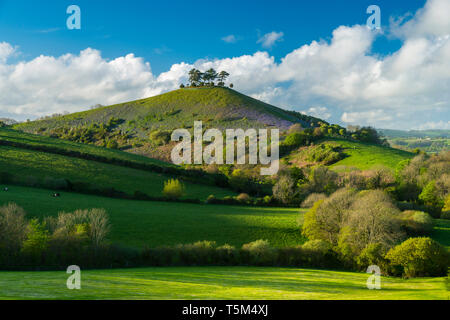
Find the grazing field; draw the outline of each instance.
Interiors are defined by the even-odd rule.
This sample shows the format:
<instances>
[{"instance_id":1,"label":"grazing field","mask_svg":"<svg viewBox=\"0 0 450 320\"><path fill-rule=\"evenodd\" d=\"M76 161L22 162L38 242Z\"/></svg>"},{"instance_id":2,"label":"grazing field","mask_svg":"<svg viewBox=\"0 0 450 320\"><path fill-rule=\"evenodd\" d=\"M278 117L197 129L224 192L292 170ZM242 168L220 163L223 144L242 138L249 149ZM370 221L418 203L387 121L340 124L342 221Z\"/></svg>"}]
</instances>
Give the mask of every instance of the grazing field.
<instances>
[{"instance_id":1,"label":"grazing field","mask_svg":"<svg viewBox=\"0 0 450 320\"><path fill-rule=\"evenodd\" d=\"M413 158L415 154L405 151L377 145L334 139L330 139L323 142L326 143L330 143L338 145L342 148L347 157L331 166L333 168L338 169L342 166L353 167L363 170L371 169L373 167L379 165L394 169L400 161Z\"/></svg>"},{"instance_id":2,"label":"grazing field","mask_svg":"<svg viewBox=\"0 0 450 320\"><path fill-rule=\"evenodd\" d=\"M446 288L445 278L424 278L406 279L381 277L381 290L370 290L365 286L369 275L362 273L290 268L240 267L171 267L165 268L121 269L109 270L81 270L81 290L67 290L66 285L67 275L65 271L49 272L0 272L0 299L172 299L211 299L215 300L226 299L269 299L273 300L304 299L328 299L332 300L355 299L379 299L383 300L410 299L449 299L450 295Z\"/></svg>"},{"instance_id":3,"label":"grazing field","mask_svg":"<svg viewBox=\"0 0 450 320\"><path fill-rule=\"evenodd\" d=\"M450 220L438 219L435 222L434 230L432 234L432 238L439 242L450 250Z\"/></svg>"},{"instance_id":4,"label":"grazing field","mask_svg":"<svg viewBox=\"0 0 450 320\"><path fill-rule=\"evenodd\" d=\"M67 179L72 182L87 183L91 186L97 189L113 188L131 195L137 190L151 196L162 196L163 183L172 177L167 175L120 166L81 159L55 154L11 147L5 146L0 146L0 171L14 174L20 177L22 183L26 183L26 185L31 185L35 179L45 180L47 178ZM190 183L186 183L186 191L185 198L206 199L211 193L218 197L222 197L236 194L231 191L213 186Z\"/></svg>"},{"instance_id":5,"label":"grazing field","mask_svg":"<svg viewBox=\"0 0 450 320\"><path fill-rule=\"evenodd\" d=\"M293 246L303 243L304 239L301 235L296 221L300 215L299 209L246 207L240 206L208 205L147 201L140 201L116 199L62 192L60 198L53 198L50 191L41 189L10 186L8 192L0 191L0 205L10 202L14 202L23 207L31 217L55 216L60 211L70 212L77 209L98 208L104 208L109 215L112 227L110 238L112 242L134 247L170 245L206 240L215 241L220 245L226 243L237 246L260 239L268 239L273 246Z\"/></svg>"},{"instance_id":6,"label":"grazing field","mask_svg":"<svg viewBox=\"0 0 450 320\"><path fill-rule=\"evenodd\" d=\"M113 159L123 160L143 164L148 164L157 165L162 167L175 166L170 163L164 162L154 159L118 150L100 147L90 144L79 143L61 139L52 138L44 136L26 133L21 131L4 128L0 128L0 141L4 141L20 143L34 148L41 147L53 148L66 151L73 151L81 153Z\"/></svg>"}]
</instances>

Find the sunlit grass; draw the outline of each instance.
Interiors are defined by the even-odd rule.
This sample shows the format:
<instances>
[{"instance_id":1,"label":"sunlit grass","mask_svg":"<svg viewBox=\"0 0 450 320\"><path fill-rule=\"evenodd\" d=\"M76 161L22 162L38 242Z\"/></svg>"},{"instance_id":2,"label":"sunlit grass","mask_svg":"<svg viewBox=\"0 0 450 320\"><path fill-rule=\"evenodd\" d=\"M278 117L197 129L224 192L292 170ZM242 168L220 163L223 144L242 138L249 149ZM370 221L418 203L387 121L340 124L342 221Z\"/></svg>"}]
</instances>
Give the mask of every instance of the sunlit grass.
<instances>
[{"instance_id":1,"label":"sunlit grass","mask_svg":"<svg viewBox=\"0 0 450 320\"><path fill-rule=\"evenodd\" d=\"M112 226L110 238L112 242L133 246L142 247L146 245L150 247L188 243L204 240L215 241L219 244L228 244L237 246L260 239L268 239L273 246L294 246L304 242L297 224L297 219L300 214L300 209L247 207L242 206L204 205L181 203L124 200L61 192L61 198L53 198L50 191L41 189L10 186L8 193L0 190L0 205L12 201L23 207L33 217L55 216L60 211L70 212L77 209L94 208L104 208L109 215Z\"/></svg>"},{"instance_id":2,"label":"sunlit grass","mask_svg":"<svg viewBox=\"0 0 450 320\"><path fill-rule=\"evenodd\" d=\"M449 299L449 293L445 290L445 278L428 278L406 279L382 277L380 290L367 290L366 283L369 275L362 273L290 268L236 267L171 267L169 268L119 269L111 270L87 270L81 272L81 290L67 290L66 285L67 275L64 271L52 272L0 272L0 299L231 299L235 300L244 299L358 299L380 299L384 300L409 299Z\"/></svg>"}]
</instances>

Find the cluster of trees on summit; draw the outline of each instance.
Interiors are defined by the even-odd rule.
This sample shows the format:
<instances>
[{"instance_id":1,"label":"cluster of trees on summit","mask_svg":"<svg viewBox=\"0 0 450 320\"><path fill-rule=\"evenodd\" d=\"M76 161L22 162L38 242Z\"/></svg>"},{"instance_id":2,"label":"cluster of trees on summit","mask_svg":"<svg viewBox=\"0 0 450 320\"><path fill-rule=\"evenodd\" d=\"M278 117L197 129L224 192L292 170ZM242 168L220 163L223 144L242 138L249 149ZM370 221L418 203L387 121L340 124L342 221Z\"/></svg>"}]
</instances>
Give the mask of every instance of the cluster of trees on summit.
<instances>
[{"instance_id":1,"label":"cluster of trees on summit","mask_svg":"<svg viewBox=\"0 0 450 320\"><path fill-rule=\"evenodd\" d=\"M225 80L231 75L227 71L223 71L217 72L215 69L211 68L203 72L193 67L188 73L189 79L189 87L215 86L216 85L221 87L225 86ZM183 88L186 86L182 83L179 88ZM231 82L228 87L233 88L233 84ZM216 83L217 80L217 84Z\"/></svg>"}]
</instances>

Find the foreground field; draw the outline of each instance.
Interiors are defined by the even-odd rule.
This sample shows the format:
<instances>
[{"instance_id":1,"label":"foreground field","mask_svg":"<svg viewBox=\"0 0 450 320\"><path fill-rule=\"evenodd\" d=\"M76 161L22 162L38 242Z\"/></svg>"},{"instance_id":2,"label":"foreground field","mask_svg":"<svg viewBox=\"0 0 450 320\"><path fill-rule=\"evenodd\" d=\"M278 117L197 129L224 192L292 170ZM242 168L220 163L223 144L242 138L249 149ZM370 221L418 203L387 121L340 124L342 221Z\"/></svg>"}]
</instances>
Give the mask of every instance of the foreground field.
<instances>
[{"instance_id":1,"label":"foreground field","mask_svg":"<svg viewBox=\"0 0 450 320\"><path fill-rule=\"evenodd\" d=\"M368 274L360 273L304 269L248 267L173 267L171 268L121 269L111 270L90 270L81 272L81 290L67 290L66 285L67 275L64 271L52 272L0 272L0 299L234 299L344 299L380 299L384 300L409 299L449 299L450 295L446 289L445 278L419 278L406 280L397 278L382 277L380 290L368 290L366 286Z\"/></svg>"},{"instance_id":2,"label":"foreground field","mask_svg":"<svg viewBox=\"0 0 450 320\"><path fill-rule=\"evenodd\" d=\"M134 247L172 245L183 243L191 243L203 240L215 241L220 245L227 243L236 246L260 239L268 239L273 246L294 246L304 242L297 224L297 220L300 215L299 209L244 207L240 206L204 205L181 203L138 201L116 199L62 192L60 198L51 198L51 191L41 189L10 186L8 192L0 191L0 205L10 202L14 202L23 207L31 217L56 216L60 211L71 212L77 209L104 208L109 215L112 227L110 238L112 242ZM0 185L0 190L4 187Z\"/></svg>"}]
</instances>

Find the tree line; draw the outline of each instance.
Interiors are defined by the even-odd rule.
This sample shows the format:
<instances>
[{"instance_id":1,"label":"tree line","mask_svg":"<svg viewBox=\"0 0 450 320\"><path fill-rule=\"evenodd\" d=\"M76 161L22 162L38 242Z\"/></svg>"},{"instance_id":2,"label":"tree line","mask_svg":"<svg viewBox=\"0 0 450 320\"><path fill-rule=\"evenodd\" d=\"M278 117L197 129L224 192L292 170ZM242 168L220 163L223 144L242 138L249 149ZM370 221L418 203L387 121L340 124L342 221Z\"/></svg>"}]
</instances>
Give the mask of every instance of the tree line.
<instances>
[{"instance_id":1,"label":"tree line","mask_svg":"<svg viewBox=\"0 0 450 320\"><path fill-rule=\"evenodd\" d=\"M217 85L218 86L224 87L226 79L231 75L227 71L223 71L217 72L215 69L211 68L203 72L195 68L194 68L189 71L188 75L189 81L189 86L192 87L213 86ZM231 82L228 87L233 88L233 84ZM180 84L180 88L185 88L184 84Z\"/></svg>"}]
</instances>

